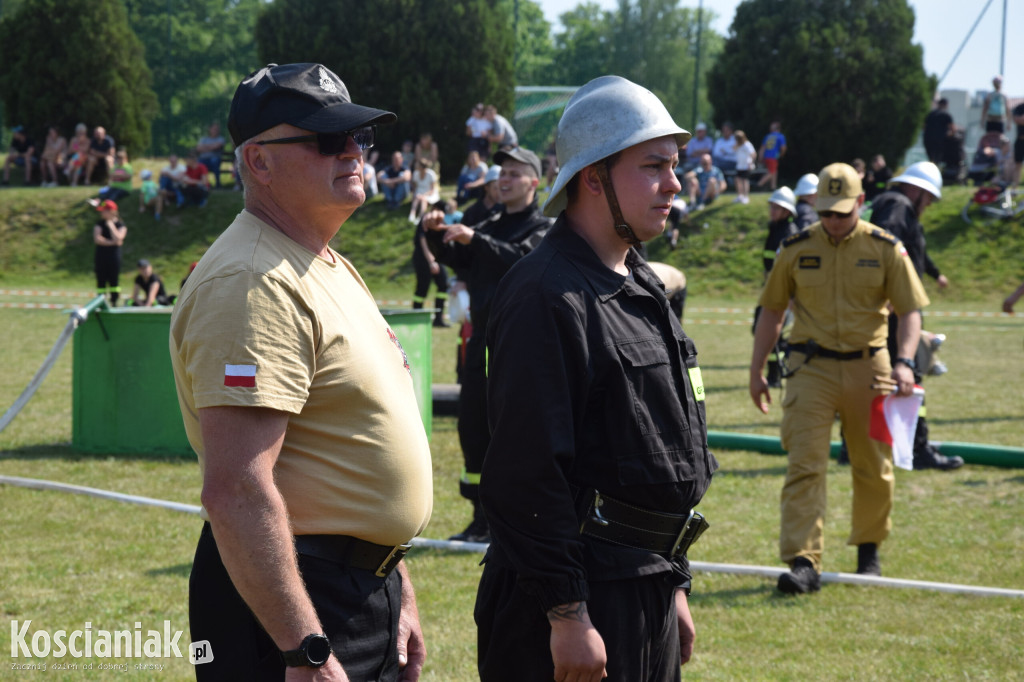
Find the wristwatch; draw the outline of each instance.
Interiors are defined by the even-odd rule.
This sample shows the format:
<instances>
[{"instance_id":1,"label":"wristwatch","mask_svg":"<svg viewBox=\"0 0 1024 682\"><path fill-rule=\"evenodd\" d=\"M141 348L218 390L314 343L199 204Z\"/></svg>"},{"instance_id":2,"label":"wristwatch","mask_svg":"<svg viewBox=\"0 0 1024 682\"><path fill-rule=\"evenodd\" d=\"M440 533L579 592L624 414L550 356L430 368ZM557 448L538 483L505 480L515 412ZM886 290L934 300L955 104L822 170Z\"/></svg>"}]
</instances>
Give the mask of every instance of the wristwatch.
<instances>
[{"instance_id":1,"label":"wristwatch","mask_svg":"<svg viewBox=\"0 0 1024 682\"><path fill-rule=\"evenodd\" d=\"M893 361L893 364L903 364L907 366L912 372L917 373L917 366L914 360L910 358L898 357Z\"/></svg>"},{"instance_id":2,"label":"wristwatch","mask_svg":"<svg viewBox=\"0 0 1024 682\"><path fill-rule=\"evenodd\" d=\"M303 639L298 649L280 652L286 667L310 667L319 668L326 664L332 652L330 642L325 634L311 634Z\"/></svg>"}]
</instances>

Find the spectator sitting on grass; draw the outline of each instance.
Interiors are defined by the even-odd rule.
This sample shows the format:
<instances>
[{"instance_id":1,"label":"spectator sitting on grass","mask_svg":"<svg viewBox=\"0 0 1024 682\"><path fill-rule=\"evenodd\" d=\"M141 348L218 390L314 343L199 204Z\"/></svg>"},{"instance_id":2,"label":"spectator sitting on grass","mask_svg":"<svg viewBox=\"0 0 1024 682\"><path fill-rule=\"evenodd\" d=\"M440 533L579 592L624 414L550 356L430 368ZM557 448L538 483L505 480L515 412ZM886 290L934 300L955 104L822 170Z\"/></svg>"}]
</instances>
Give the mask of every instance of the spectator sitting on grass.
<instances>
[{"instance_id":1,"label":"spectator sitting on grass","mask_svg":"<svg viewBox=\"0 0 1024 682\"><path fill-rule=\"evenodd\" d=\"M485 178L488 168L486 164L482 161L478 152L474 150L468 152L466 162L460 172L457 183L456 201L460 204L466 203L471 200L483 197Z\"/></svg>"},{"instance_id":2,"label":"spectator sitting on grass","mask_svg":"<svg viewBox=\"0 0 1024 682\"><path fill-rule=\"evenodd\" d=\"M147 259L140 259L137 263L138 273L134 281L133 291L130 304L134 306L148 307L159 305L172 305L176 297L167 293L162 278L154 272L153 267Z\"/></svg>"},{"instance_id":3,"label":"spectator sitting on grass","mask_svg":"<svg viewBox=\"0 0 1024 682\"><path fill-rule=\"evenodd\" d=\"M366 149L362 150L363 162L363 180L364 192L368 200L379 193L375 167L370 155L371 150Z\"/></svg>"},{"instance_id":4,"label":"spectator sitting on grass","mask_svg":"<svg viewBox=\"0 0 1024 682\"><path fill-rule=\"evenodd\" d=\"M140 173L141 184L139 194L139 212L144 213L147 207L152 206L154 209L154 216L158 221L161 217L162 199L158 185L152 178L152 171L148 169L144 169Z\"/></svg>"},{"instance_id":5,"label":"spectator sitting on grass","mask_svg":"<svg viewBox=\"0 0 1024 682\"><path fill-rule=\"evenodd\" d=\"M77 186L80 176L82 172L90 143L87 126L83 123L76 124L75 135L68 141L68 147L67 162L63 169L65 175L69 179L71 186Z\"/></svg>"},{"instance_id":6,"label":"spectator sitting on grass","mask_svg":"<svg viewBox=\"0 0 1024 682\"><path fill-rule=\"evenodd\" d=\"M707 125L702 122L697 124L695 130L695 134L687 143L685 147L686 153L686 161L680 160L681 170L676 173L685 173L694 170L700 165L701 159L705 154L711 154L713 149L714 143L711 137L707 135Z\"/></svg>"},{"instance_id":7,"label":"spectator sitting on grass","mask_svg":"<svg viewBox=\"0 0 1024 682\"><path fill-rule=\"evenodd\" d=\"M60 133L56 126L52 125L49 128L40 160L40 173L43 187L57 187L59 179L58 169L62 167L67 149L67 140Z\"/></svg>"},{"instance_id":8,"label":"spectator sitting on grass","mask_svg":"<svg viewBox=\"0 0 1024 682\"><path fill-rule=\"evenodd\" d=\"M117 151L114 164L110 172L109 183L107 187L101 189L99 193L99 200L107 200L120 201L131 193L132 187L133 168L128 159L127 149L122 148Z\"/></svg>"},{"instance_id":9,"label":"spectator sitting on grass","mask_svg":"<svg viewBox=\"0 0 1024 682\"><path fill-rule=\"evenodd\" d=\"M4 165L2 185L10 185L9 180L11 165L23 166L24 172L24 184L27 185L31 182L32 166L35 161L35 144L25 131L23 126L18 125L12 131L12 142Z\"/></svg>"},{"instance_id":10,"label":"spectator sitting on grass","mask_svg":"<svg viewBox=\"0 0 1024 682\"><path fill-rule=\"evenodd\" d=\"M691 205L695 204L694 211L701 210L726 191L726 182L720 169L713 165L710 153L705 153L700 159L700 168L696 171L690 171L685 176Z\"/></svg>"},{"instance_id":11,"label":"spectator sitting on grass","mask_svg":"<svg viewBox=\"0 0 1024 682\"><path fill-rule=\"evenodd\" d=\"M219 123L214 122L209 126L208 134L200 139L196 149L199 161L214 175L215 185L219 190L221 186L220 177L220 168L226 139L221 135Z\"/></svg>"},{"instance_id":12,"label":"spectator sitting on grass","mask_svg":"<svg viewBox=\"0 0 1024 682\"><path fill-rule=\"evenodd\" d=\"M177 155L172 153L168 158L168 165L161 169L159 179L159 183L161 202L173 202L180 207L184 202L184 197L181 191L181 181L185 174L186 170L186 166L180 160Z\"/></svg>"},{"instance_id":13,"label":"spectator sitting on grass","mask_svg":"<svg viewBox=\"0 0 1024 682\"><path fill-rule=\"evenodd\" d=\"M180 182L181 186L181 192L186 202L196 204L201 208L205 207L210 191L208 176L209 172L208 168L198 160L198 153L192 149L186 156L186 170ZM183 202L179 202L179 207L183 206Z\"/></svg>"},{"instance_id":14,"label":"spectator sitting on grass","mask_svg":"<svg viewBox=\"0 0 1024 682\"><path fill-rule=\"evenodd\" d=\"M116 144L113 137L108 134L103 126L96 126L86 156L83 182L87 185L91 183L93 173L97 168L101 168L108 173L114 167Z\"/></svg>"},{"instance_id":15,"label":"spectator sitting on grass","mask_svg":"<svg viewBox=\"0 0 1024 682\"><path fill-rule=\"evenodd\" d=\"M410 169L404 164L402 151L395 151L391 158L391 163L379 172L377 178L378 184L386 202L388 208L397 208L408 196L411 177Z\"/></svg>"},{"instance_id":16,"label":"spectator sitting on grass","mask_svg":"<svg viewBox=\"0 0 1024 682\"><path fill-rule=\"evenodd\" d=\"M730 122L724 122L721 127L721 134L719 138L715 140L712 152L712 156L714 165L724 171L737 170L737 150L738 144L734 136L734 128Z\"/></svg>"}]
</instances>

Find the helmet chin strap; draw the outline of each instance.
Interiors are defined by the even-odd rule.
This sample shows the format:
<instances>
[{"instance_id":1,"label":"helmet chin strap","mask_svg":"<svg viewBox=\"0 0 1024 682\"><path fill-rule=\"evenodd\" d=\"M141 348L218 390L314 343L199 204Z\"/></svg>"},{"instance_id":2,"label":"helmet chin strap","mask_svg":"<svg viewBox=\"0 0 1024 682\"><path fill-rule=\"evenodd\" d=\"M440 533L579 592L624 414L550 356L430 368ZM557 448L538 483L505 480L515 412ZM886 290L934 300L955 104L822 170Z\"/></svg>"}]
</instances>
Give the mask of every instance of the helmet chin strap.
<instances>
[{"instance_id":1,"label":"helmet chin strap","mask_svg":"<svg viewBox=\"0 0 1024 682\"><path fill-rule=\"evenodd\" d=\"M604 190L612 216L615 230L619 237L628 244L632 246L639 245L641 241L630 226L626 222L621 212L614 189L611 182L607 162L601 161L595 165L596 172Z\"/></svg>"}]
</instances>

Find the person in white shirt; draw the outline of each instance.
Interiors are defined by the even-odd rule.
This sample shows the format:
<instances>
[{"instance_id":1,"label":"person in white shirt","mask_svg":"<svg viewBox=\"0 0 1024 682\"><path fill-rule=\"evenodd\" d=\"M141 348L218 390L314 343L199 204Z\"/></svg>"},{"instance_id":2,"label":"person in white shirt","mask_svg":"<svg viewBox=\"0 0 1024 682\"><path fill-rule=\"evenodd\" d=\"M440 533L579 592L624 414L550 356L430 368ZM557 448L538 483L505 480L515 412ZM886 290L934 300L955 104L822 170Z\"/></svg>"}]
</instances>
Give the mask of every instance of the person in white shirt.
<instances>
[{"instance_id":1,"label":"person in white shirt","mask_svg":"<svg viewBox=\"0 0 1024 682\"><path fill-rule=\"evenodd\" d=\"M724 122L721 127L721 134L719 138L715 140L712 151L713 164L718 167L724 172L732 171L737 169L736 146L736 141L734 136L733 127L730 122Z\"/></svg>"},{"instance_id":2,"label":"person in white shirt","mask_svg":"<svg viewBox=\"0 0 1024 682\"><path fill-rule=\"evenodd\" d=\"M735 168L736 172L735 185L737 196L733 203L749 204L749 192L750 186L749 173L756 163L757 151L747 137L744 131L740 130L733 135L734 141L733 153L735 158Z\"/></svg>"}]
</instances>

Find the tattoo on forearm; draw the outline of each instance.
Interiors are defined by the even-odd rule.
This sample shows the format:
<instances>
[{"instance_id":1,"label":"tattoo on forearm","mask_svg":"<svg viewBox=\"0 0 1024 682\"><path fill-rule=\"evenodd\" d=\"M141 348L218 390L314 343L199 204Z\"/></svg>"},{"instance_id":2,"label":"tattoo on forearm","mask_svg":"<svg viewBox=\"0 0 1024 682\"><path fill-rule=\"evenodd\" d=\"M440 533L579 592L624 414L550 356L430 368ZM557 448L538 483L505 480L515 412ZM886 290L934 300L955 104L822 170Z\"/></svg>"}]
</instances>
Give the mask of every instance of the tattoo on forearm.
<instances>
[{"instance_id":1,"label":"tattoo on forearm","mask_svg":"<svg viewBox=\"0 0 1024 682\"><path fill-rule=\"evenodd\" d=\"M586 602L581 601L552 607L547 613L548 620L553 623L557 621L572 621L583 622L587 615L587 611Z\"/></svg>"}]
</instances>

